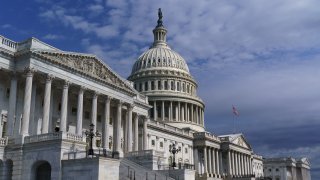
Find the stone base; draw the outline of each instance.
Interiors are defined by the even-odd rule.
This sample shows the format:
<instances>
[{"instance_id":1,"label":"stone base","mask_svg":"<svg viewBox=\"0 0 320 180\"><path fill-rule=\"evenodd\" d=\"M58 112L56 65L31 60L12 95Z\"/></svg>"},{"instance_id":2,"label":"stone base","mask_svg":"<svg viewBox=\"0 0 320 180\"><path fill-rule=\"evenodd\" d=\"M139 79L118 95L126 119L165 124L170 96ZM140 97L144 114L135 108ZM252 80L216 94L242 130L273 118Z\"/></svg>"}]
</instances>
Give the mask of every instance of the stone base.
<instances>
[{"instance_id":1,"label":"stone base","mask_svg":"<svg viewBox=\"0 0 320 180\"><path fill-rule=\"evenodd\" d=\"M120 160L116 159L104 158L94 157L96 158L73 159L75 160L62 160L62 180L76 179L77 180L89 180L87 179L96 180L100 180L111 179L115 180L119 179L119 172Z\"/></svg>"}]
</instances>

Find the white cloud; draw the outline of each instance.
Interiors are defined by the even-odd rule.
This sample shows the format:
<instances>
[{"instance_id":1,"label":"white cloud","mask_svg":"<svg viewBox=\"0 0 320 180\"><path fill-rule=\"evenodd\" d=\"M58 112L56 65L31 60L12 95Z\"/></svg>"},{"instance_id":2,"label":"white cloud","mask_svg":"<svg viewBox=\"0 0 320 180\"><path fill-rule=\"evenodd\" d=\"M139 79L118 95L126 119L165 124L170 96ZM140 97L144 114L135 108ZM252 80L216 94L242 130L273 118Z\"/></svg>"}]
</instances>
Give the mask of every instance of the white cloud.
<instances>
[{"instance_id":1,"label":"white cloud","mask_svg":"<svg viewBox=\"0 0 320 180\"><path fill-rule=\"evenodd\" d=\"M105 13L94 19L84 13L75 11L66 11L65 7L55 6L41 13L39 17L52 21L62 22L64 26L71 27L75 30L83 33L84 38L81 44L88 52L96 54L106 61L112 68L124 76L128 76L131 71L131 66L136 58L151 45L153 39L152 30L156 24L158 7L162 7L164 24L168 30L168 39L169 45L187 60L192 73L199 82L199 93L206 103L206 115L207 127L220 132L226 132L230 131L231 104L236 104L240 110L243 127L248 131L255 129L259 129L268 133L275 127L285 127L293 124L295 128L302 124L316 124L320 118L319 111L320 107L319 98L320 86L318 82L320 61L320 22L319 13L320 1L314 0L295 1L289 0L278 1L274 0L258 1L254 0L232 1L208 0L199 1L173 0L153 1L146 0L126 1L111 0L99 5L84 3L81 9L98 10L104 8Z\"/></svg>"},{"instance_id":2,"label":"white cloud","mask_svg":"<svg viewBox=\"0 0 320 180\"><path fill-rule=\"evenodd\" d=\"M65 38L61 35L52 34L48 34L44 36L43 35L43 39L48 40L53 40L61 39Z\"/></svg>"}]
</instances>

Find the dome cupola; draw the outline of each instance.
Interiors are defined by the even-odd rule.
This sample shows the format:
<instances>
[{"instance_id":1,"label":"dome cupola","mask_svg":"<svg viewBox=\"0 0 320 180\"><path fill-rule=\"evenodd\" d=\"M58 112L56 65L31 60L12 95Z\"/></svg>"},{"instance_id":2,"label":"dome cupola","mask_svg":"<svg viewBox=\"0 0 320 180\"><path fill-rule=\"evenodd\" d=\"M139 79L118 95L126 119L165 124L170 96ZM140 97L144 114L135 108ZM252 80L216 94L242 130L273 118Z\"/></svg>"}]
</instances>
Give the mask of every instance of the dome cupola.
<instances>
[{"instance_id":1,"label":"dome cupola","mask_svg":"<svg viewBox=\"0 0 320 180\"><path fill-rule=\"evenodd\" d=\"M161 9L159 7L157 25L153 30L154 40L150 48L139 56L133 66L131 74L128 78L128 80L133 81L135 89L148 96L149 102L153 107L150 115L153 120L158 121L162 121L168 124L181 128L190 128L197 131L203 131L204 129L203 114L204 104L201 99L196 94L197 84L190 72L187 64L183 57L171 49L166 40L167 30L163 24L163 17Z\"/></svg>"}]
</instances>

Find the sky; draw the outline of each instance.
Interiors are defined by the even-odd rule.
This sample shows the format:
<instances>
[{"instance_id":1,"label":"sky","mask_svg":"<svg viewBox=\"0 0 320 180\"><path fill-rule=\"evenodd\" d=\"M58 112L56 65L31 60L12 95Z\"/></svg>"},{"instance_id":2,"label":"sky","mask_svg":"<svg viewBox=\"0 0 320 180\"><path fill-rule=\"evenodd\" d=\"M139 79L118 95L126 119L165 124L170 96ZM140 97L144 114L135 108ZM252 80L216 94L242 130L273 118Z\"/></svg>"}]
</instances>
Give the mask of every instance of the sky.
<instances>
[{"instance_id":1,"label":"sky","mask_svg":"<svg viewBox=\"0 0 320 180\"><path fill-rule=\"evenodd\" d=\"M320 0L314 0L223 0L203 0L199 1L187 0L128 0L57 0L53 1L43 0L28 1L22 0L1 0L0 5L0 34L15 41L22 41L31 37L35 37L62 50L95 54L103 60L114 70L125 78L129 76L133 64L140 54L149 48L153 40L152 30L156 25L158 8L162 8L164 26L168 29L167 40L171 48L183 56L187 62L191 73L198 83L198 95L205 101L205 120L207 130L217 135L233 133L233 124L232 105L236 106L241 116L235 118L236 126L236 132L242 132L252 146L255 152L266 157L309 157L312 165L312 179L320 179L320 69Z\"/></svg>"}]
</instances>

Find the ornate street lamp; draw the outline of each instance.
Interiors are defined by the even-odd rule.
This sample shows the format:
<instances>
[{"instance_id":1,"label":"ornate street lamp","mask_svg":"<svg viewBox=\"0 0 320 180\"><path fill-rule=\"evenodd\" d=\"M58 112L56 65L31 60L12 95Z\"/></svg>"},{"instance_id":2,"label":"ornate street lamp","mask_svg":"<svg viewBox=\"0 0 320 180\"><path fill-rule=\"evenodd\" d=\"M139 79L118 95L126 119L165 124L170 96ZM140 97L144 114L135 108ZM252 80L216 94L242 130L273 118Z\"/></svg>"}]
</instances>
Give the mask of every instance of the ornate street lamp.
<instances>
[{"instance_id":1,"label":"ornate street lamp","mask_svg":"<svg viewBox=\"0 0 320 180\"><path fill-rule=\"evenodd\" d=\"M173 160L172 167L175 168L176 167L175 158L175 154L176 154L182 150L178 148L178 150L176 147L174 143L173 143L169 150L169 152L173 154Z\"/></svg>"},{"instance_id":2,"label":"ornate street lamp","mask_svg":"<svg viewBox=\"0 0 320 180\"><path fill-rule=\"evenodd\" d=\"M89 148L88 155L94 155L93 146L93 140L94 136L99 136L98 130L97 132L93 132L94 130L94 126L95 126L94 124L90 124L89 128L89 132L87 129L85 133L88 138L89 136Z\"/></svg>"}]
</instances>

